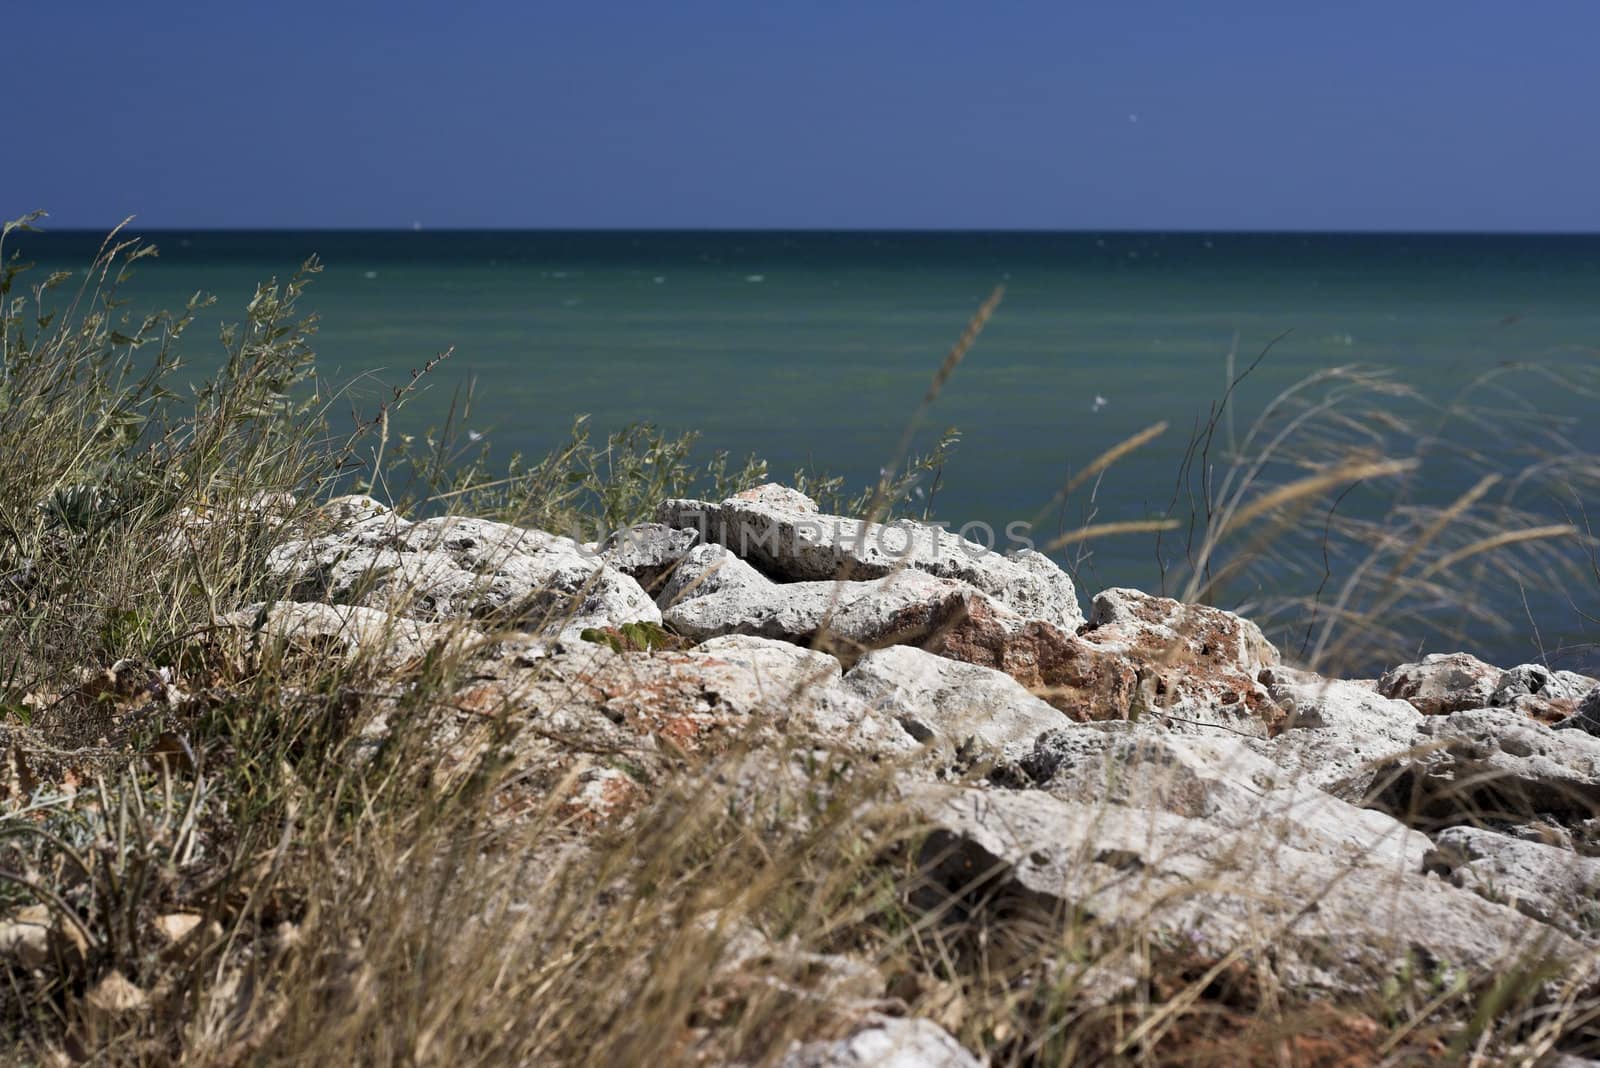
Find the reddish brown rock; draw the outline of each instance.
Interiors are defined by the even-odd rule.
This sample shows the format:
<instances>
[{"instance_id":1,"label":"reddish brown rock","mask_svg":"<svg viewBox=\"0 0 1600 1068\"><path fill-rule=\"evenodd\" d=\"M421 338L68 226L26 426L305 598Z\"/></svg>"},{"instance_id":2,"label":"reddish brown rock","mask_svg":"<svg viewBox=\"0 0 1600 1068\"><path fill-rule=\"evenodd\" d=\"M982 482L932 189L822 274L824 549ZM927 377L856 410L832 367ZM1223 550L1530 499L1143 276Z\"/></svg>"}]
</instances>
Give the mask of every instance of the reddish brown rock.
<instances>
[{"instance_id":1,"label":"reddish brown rock","mask_svg":"<svg viewBox=\"0 0 1600 1068\"><path fill-rule=\"evenodd\" d=\"M558 815L564 821L574 823L586 829L615 824L638 809L648 798L647 790L623 772L613 768L598 767L589 769L579 774L570 795L561 803Z\"/></svg>"},{"instance_id":2,"label":"reddish brown rock","mask_svg":"<svg viewBox=\"0 0 1600 1068\"><path fill-rule=\"evenodd\" d=\"M1276 733L1286 716L1255 677L1261 669L1277 662L1277 652L1253 624L1220 610L1115 589L1096 599L1097 615L1080 634L1070 634L1042 621L1022 622L978 594L926 608L924 618L901 620L906 633L926 633L921 646L946 657L1003 671L1058 709L1080 721L1121 720L1156 714L1174 728L1218 726L1256 737Z\"/></svg>"},{"instance_id":3,"label":"reddish brown rock","mask_svg":"<svg viewBox=\"0 0 1600 1068\"><path fill-rule=\"evenodd\" d=\"M1430 654L1419 662L1404 664L1383 675L1378 682L1378 692L1386 697L1405 700L1425 715L1440 715L1495 706L1494 696L1504 674L1500 669L1464 652L1445 654Z\"/></svg>"},{"instance_id":4,"label":"reddish brown rock","mask_svg":"<svg viewBox=\"0 0 1600 1068\"><path fill-rule=\"evenodd\" d=\"M1279 664L1279 653L1251 621L1210 606L1188 604L1127 589L1110 589L1095 597L1088 624L1080 630L1079 639L1097 650L1100 656L1118 658L1135 666L1137 681L1130 715L1155 714L1171 727L1220 727L1253 736L1277 734L1288 718L1257 678L1263 669Z\"/></svg>"},{"instance_id":5,"label":"reddish brown rock","mask_svg":"<svg viewBox=\"0 0 1600 1068\"><path fill-rule=\"evenodd\" d=\"M1121 720L1129 718L1137 680L1136 666L1121 656L1108 653L1043 621L1031 621L1019 626L980 596L973 596L930 630L932 635L925 647L946 657L1003 671L1053 706L1079 721Z\"/></svg>"},{"instance_id":6,"label":"reddish brown rock","mask_svg":"<svg viewBox=\"0 0 1600 1068\"><path fill-rule=\"evenodd\" d=\"M1580 702L1569 698L1545 698L1533 695L1515 697L1502 706L1516 710L1531 720L1549 726L1569 722L1577 714Z\"/></svg>"},{"instance_id":7,"label":"reddish brown rock","mask_svg":"<svg viewBox=\"0 0 1600 1068\"><path fill-rule=\"evenodd\" d=\"M1113 588L1095 596L1087 625L1079 631L1087 640L1150 664L1191 665L1206 671L1227 670L1253 678L1262 669L1280 663L1280 655L1255 624L1236 615L1210 606L1185 603L1131 589Z\"/></svg>"}]
</instances>

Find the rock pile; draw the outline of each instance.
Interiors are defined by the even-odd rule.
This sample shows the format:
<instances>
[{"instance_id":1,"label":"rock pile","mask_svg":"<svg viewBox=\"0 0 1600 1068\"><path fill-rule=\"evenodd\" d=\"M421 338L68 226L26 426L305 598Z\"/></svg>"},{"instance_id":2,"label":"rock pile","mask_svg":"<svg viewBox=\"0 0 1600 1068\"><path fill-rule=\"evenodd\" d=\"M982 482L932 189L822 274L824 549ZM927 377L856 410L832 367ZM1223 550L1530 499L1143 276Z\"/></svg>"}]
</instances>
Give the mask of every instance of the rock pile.
<instances>
[{"instance_id":1,"label":"rock pile","mask_svg":"<svg viewBox=\"0 0 1600 1068\"><path fill-rule=\"evenodd\" d=\"M618 822L640 804L669 764L745 742L784 751L815 746L892 768L899 796L927 825L923 862L928 892L968 918L1002 900L1094 916L1103 925L1159 931L1216 955L1255 954L1296 990L1357 990L1409 963L1482 975L1539 957L1574 985L1593 983L1600 925L1600 681L1534 664L1501 670L1460 652L1395 667L1374 685L1294 670L1253 623L1223 611L1118 588L1097 593L1084 616L1071 579L1042 554L999 555L947 532L829 517L795 490L767 485L722 502L668 500L649 523L590 548L554 535L466 518L408 522L370 499L343 499L325 508L326 524L282 545L269 563L295 602L240 613L281 638L296 627L395 659L447 640L476 659L458 703L462 716L522 721L526 789L555 789L586 751L626 747L630 769L587 768L569 805L578 823ZM796 1048L785 1065L879 1063L903 1043L907 1063L977 1063L932 1024L878 1017L851 1039ZM632 650L584 640L586 629L656 622L683 647Z\"/></svg>"}]
</instances>

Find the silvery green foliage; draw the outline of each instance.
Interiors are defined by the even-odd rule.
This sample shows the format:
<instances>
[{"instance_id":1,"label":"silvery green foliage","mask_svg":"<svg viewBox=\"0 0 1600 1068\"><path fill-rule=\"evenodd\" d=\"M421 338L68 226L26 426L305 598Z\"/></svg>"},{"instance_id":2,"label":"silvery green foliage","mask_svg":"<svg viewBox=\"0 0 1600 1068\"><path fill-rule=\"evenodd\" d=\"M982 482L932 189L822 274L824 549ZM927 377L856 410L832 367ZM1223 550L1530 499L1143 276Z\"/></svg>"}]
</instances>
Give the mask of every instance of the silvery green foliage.
<instances>
[{"instance_id":1,"label":"silvery green foliage","mask_svg":"<svg viewBox=\"0 0 1600 1068\"><path fill-rule=\"evenodd\" d=\"M99 486L78 484L57 488L41 506L53 521L73 532L81 532L102 526L116 511L114 498Z\"/></svg>"}]
</instances>

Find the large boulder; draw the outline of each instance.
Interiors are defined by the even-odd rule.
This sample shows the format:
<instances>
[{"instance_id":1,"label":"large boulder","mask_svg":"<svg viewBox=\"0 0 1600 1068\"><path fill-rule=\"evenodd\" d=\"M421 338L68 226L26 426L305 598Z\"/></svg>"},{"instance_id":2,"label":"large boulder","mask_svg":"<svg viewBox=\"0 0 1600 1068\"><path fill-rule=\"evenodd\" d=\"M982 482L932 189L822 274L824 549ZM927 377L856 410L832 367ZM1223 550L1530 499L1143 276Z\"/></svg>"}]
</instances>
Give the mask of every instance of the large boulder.
<instances>
[{"instance_id":1,"label":"large boulder","mask_svg":"<svg viewBox=\"0 0 1600 1068\"><path fill-rule=\"evenodd\" d=\"M1133 663L1045 622L1027 621L963 582L905 569L876 580L775 582L723 546L711 544L692 548L679 563L659 597L665 622L693 639L731 633L754 634L828 649L848 665L875 649L908 644L949 659L1004 673L1075 720L1127 719L1133 710L1136 669Z\"/></svg>"},{"instance_id":2,"label":"large boulder","mask_svg":"<svg viewBox=\"0 0 1600 1068\"><path fill-rule=\"evenodd\" d=\"M1136 705L1139 663L1043 621L1020 621L1004 610L980 598L968 598L961 617L948 619L936 627L926 647L948 658L1003 671L1048 703L1080 722L1124 720L1137 716L1142 709Z\"/></svg>"},{"instance_id":3,"label":"large boulder","mask_svg":"<svg viewBox=\"0 0 1600 1068\"><path fill-rule=\"evenodd\" d=\"M619 652L599 643L545 658L490 665L466 686L458 702L475 713L497 719L510 716L575 749L623 748L650 751L665 745L676 753L719 751L736 739L764 731L768 741L801 739L873 757L913 754L920 746L890 717L877 713L853 691L841 685L841 670L836 658L784 642L752 636L729 635L685 651Z\"/></svg>"},{"instance_id":4,"label":"large boulder","mask_svg":"<svg viewBox=\"0 0 1600 1068\"><path fill-rule=\"evenodd\" d=\"M879 580L775 582L724 546L706 543L688 551L659 597L665 622L692 639L730 633L756 634L829 649L848 664L867 651L894 645L914 645L945 658L1001 671L1077 722L1147 718L1180 731L1225 731L1264 738L1280 727L1284 715L1254 676L1262 665L1276 662L1276 653L1252 624L1223 611L1117 589L1096 597L1096 619L1078 635L1040 620L1027 620L966 583L913 570L894 571Z\"/></svg>"},{"instance_id":5,"label":"large boulder","mask_svg":"<svg viewBox=\"0 0 1600 1068\"><path fill-rule=\"evenodd\" d=\"M727 635L703 642L689 654L716 662L717 670L737 679L739 672L746 673L751 688L718 691L718 702L748 709L745 715L774 715L779 728L815 742L876 757L897 757L913 753L922 742L891 716L867 702L858 688L842 680L841 666L835 657L780 641L745 635Z\"/></svg>"},{"instance_id":6,"label":"large boulder","mask_svg":"<svg viewBox=\"0 0 1600 1068\"><path fill-rule=\"evenodd\" d=\"M477 619L534 631L572 635L588 627L615 626L625 622L660 621L660 612L636 581L600 560L570 538L479 519L447 516L411 524L366 498L343 499L330 508L325 527L279 546L267 559L268 572L289 587L291 600L359 605L424 620Z\"/></svg>"},{"instance_id":7,"label":"large boulder","mask_svg":"<svg viewBox=\"0 0 1600 1068\"><path fill-rule=\"evenodd\" d=\"M1245 740L1226 737L1179 736L1160 731L1076 726L1043 734L1021 766L1040 788L1058 798L1087 803L1101 802L1160 810L1242 833L1254 832L1300 850L1343 855L1354 862L1375 863L1385 858L1402 870L1417 870L1429 847L1428 839L1385 814L1356 806L1316 789L1250 749Z\"/></svg>"},{"instance_id":8,"label":"large boulder","mask_svg":"<svg viewBox=\"0 0 1600 1068\"><path fill-rule=\"evenodd\" d=\"M964 582L1025 619L1043 620L1071 632L1084 622L1071 578L1046 556L1031 549L1010 555L933 526L908 520L883 524L821 514L813 501L786 487L766 484L719 503L674 499L662 503L656 518L669 525L695 531L706 540L719 542L773 577L787 582L835 579L873 579L906 569Z\"/></svg>"},{"instance_id":9,"label":"large boulder","mask_svg":"<svg viewBox=\"0 0 1600 1068\"><path fill-rule=\"evenodd\" d=\"M1078 722L1145 721L1178 732L1268 738L1282 729L1287 718L1257 677L1266 666L1277 663L1277 653L1252 623L1224 611L1116 588L1096 596L1090 622L1074 634L1040 621L1022 621L982 598L968 599L964 617L943 622L924 646L946 657L1001 670Z\"/></svg>"},{"instance_id":10,"label":"large boulder","mask_svg":"<svg viewBox=\"0 0 1600 1068\"><path fill-rule=\"evenodd\" d=\"M924 748L892 718L877 711L844 685L836 658L788 643L751 636L724 636L691 650L618 651L606 644L578 642L554 650L546 644L499 643L494 654L476 661L477 674L462 680L430 730L428 753L447 782L471 773L485 757L517 770L490 805L495 819L551 811L586 826L622 819L649 800L660 783L686 764L698 764L747 745L755 757L827 751L853 760L911 762Z\"/></svg>"},{"instance_id":11,"label":"large boulder","mask_svg":"<svg viewBox=\"0 0 1600 1068\"><path fill-rule=\"evenodd\" d=\"M627 527L612 533L600 544L599 551L605 563L632 578L653 595L660 592L686 554L699 543L699 536L695 531L676 528L664 524L648 523Z\"/></svg>"},{"instance_id":12,"label":"large boulder","mask_svg":"<svg viewBox=\"0 0 1600 1068\"><path fill-rule=\"evenodd\" d=\"M1530 718L1546 723L1554 724L1575 716L1584 697L1597 692L1600 680L1571 671L1551 669L1540 664L1524 664L1509 669L1502 673L1492 699L1493 706L1512 708Z\"/></svg>"},{"instance_id":13,"label":"large boulder","mask_svg":"<svg viewBox=\"0 0 1600 1068\"><path fill-rule=\"evenodd\" d=\"M681 634L697 640L725 634L750 634L827 648L848 663L870 650L898 644L937 644L942 632L964 620L982 595L963 583L915 571L898 571L875 580L774 582L724 547L712 544L692 548L679 564L659 597L665 621ZM1020 620L1006 614L1009 625L1020 625Z\"/></svg>"},{"instance_id":14,"label":"large boulder","mask_svg":"<svg viewBox=\"0 0 1600 1068\"><path fill-rule=\"evenodd\" d=\"M1370 991L1412 961L1442 962L1479 979L1535 959L1552 961L1586 985L1594 980L1590 951L1555 929L1433 876L1399 869L1387 854L1363 861L1342 851L1325 852L1268 835L1150 809L1060 799L1037 791L989 791L930 784L907 788L904 800L929 828L921 856L926 884L914 903L956 920L995 907L1014 923L1027 914L1083 916L1084 934L1173 940L1218 961L1234 951L1249 955L1297 990Z\"/></svg>"}]
</instances>

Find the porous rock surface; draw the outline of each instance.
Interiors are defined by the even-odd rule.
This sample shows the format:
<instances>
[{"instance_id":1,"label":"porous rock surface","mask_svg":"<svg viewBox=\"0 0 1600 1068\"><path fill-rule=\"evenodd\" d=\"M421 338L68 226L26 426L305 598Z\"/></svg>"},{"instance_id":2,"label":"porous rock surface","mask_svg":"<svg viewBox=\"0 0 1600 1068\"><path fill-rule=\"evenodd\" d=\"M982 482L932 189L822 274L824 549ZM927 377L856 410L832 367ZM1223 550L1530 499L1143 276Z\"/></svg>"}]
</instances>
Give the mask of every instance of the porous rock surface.
<instances>
[{"instance_id":1,"label":"porous rock surface","mask_svg":"<svg viewBox=\"0 0 1600 1068\"><path fill-rule=\"evenodd\" d=\"M787 581L879 578L904 568L963 582L1023 616L1072 630L1084 621L1072 580L1046 556L1030 549L1012 556L930 525L906 521L882 524L820 514L815 503L790 488L767 485L717 503L693 500L668 500L661 505L656 518L669 526L696 531L704 539L725 545L766 572Z\"/></svg>"},{"instance_id":2,"label":"porous rock surface","mask_svg":"<svg viewBox=\"0 0 1600 1068\"><path fill-rule=\"evenodd\" d=\"M656 595L670 578L681 560L701 540L696 532L648 522L613 532L597 547L605 563L634 579L652 596Z\"/></svg>"},{"instance_id":3,"label":"porous rock surface","mask_svg":"<svg viewBox=\"0 0 1600 1068\"><path fill-rule=\"evenodd\" d=\"M1527 717L1545 723L1555 723L1574 715L1585 697L1596 692L1600 680L1570 671L1556 671L1539 664L1523 664L1504 671L1467 653L1430 654L1418 662L1400 665L1381 677L1377 688L1384 696L1406 700L1424 714L1435 715L1492 707L1513 709Z\"/></svg>"},{"instance_id":4,"label":"porous rock surface","mask_svg":"<svg viewBox=\"0 0 1600 1068\"><path fill-rule=\"evenodd\" d=\"M1577 713L1582 702L1591 695L1600 694L1600 680L1571 671L1553 670L1539 664L1523 664L1503 672L1492 699L1493 706L1512 708L1533 719L1548 723L1560 722Z\"/></svg>"},{"instance_id":5,"label":"porous rock surface","mask_svg":"<svg viewBox=\"0 0 1600 1068\"><path fill-rule=\"evenodd\" d=\"M1423 716L1409 703L1384 697L1362 684L1333 679L1279 665L1262 671L1259 678L1276 704L1285 711L1284 729L1273 739L1253 744L1278 766L1308 784L1348 800L1361 800L1374 791L1397 755L1416 747Z\"/></svg>"},{"instance_id":6,"label":"porous rock surface","mask_svg":"<svg viewBox=\"0 0 1600 1068\"><path fill-rule=\"evenodd\" d=\"M969 907L1084 911L1103 923L1163 931L1213 952L1253 951L1272 954L1281 975L1299 989L1361 990L1411 952L1488 969L1511 966L1531 953L1553 959L1593 979L1593 954L1558 930L1414 868L1401 867L1385 852L1364 864L1312 837L1293 842L1140 806L1066 800L1036 791L991 791L932 784L915 786L907 794L933 830L923 847L931 894L970 901Z\"/></svg>"},{"instance_id":7,"label":"porous rock surface","mask_svg":"<svg viewBox=\"0 0 1600 1068\"><path fill-rule=\"evenodd\" d=\"M411 523L369 498L341 498L325 510L325 528L279 546L267 559L268 572L287 586L287 599L355 605L429 621L468 618L563 634L630 621L660 621L659 610L636 581L604 562L570 538L474 518L443 517Z\"/></svg>"},{"instance_id":8,"label":"porous rock surface","mask_svg":"<svg viewBox=\"0 0 1600 1068\"><path fill-rule=\"evenodd\" d=\"M1012 677L994 670L941 657L904 644L875 651L860 659L844 678L845 686L876 710L892 717L918 743L932 742L961 751L970 760L1006 761L1020 758L1043 732L1072 723L1064 713L1033 695Z\"/></svg>"},{"instance_id":9,"label":"porous rock surface","mask_svg":"<svg viewBox=\"0 0 1600 1068\"><path fill-rule=\"evenodd\" d=\"M1382 675L1376 687L1382 696L1407 701L1425 715L1439 715L1469 709L1491 707L1503 672L1468 653L1429 654L1419 662L1401 665Z\"/></svg>"},{"instance_id":10,"label":"porous rock surface","mask_svg":"<svg viewBox=\"0 0 1600 1068\"><path fill-rule=\"evenodd\" d=\"M1557 729L1580 729L1592 735L1600 735L1600 687L1590 690L1577 706L1573 714L1555 724Z\"/></svg>"},{"instance_id":11,"label":"porous rock surface","mask_svg":"<svg viewBox=\"0 0 1600 1068\"><path fill-rule=\"evenodd\" d=\"M1187 736L1112 728L1098 731L1077 729L1057 730L1040 736L1022 766L1040 789L1054 797L1090 804L1102 802L1168 812L1241 833L1256 832L1299 848L1344 855L1354 862L1377 863L1387 860L1402 869L1418 868L1430 845L1427 838L1387 815L1346 802L1312 786L1253 751L1240 738Z\"/></svg>"},{"instance_id":12,"label":"porous rock surface","mask_svg":"<svg viewBox=\"0 0 1600 1068\"><path fill-rule=\"evenodd\" d=\"M934 925L1042 914L1091 916L1106 932L1153 932L1212 955L1241 954L1297 992L1370 990L1411 961L1486 977L1538 955L1581 986L1594 980L1596 865L1600 865L1600 693L1592 677L1526 664L1503 670L1463 653L1430 656L1387 672L1375 687L1291 667L1255 625L1231 613L1121 588L1097 593L1085 618L1069 577L1041 555L973 555L955 534L829 517L793 489L766 485L719 503L666 500L651 523L590 548L551 534L466 518L408 521L367 497L337 500L271 555L286 598L222 621L254 641L308 639L401 663L438 653L468 665L440 727L441 775L465 768L492 746L522 771L500 808L503 819L553 805L576 828L623 825L674 770L727 753L753 753L752 790L772 768L828 752L891 777L895 804L924 823L923 887L909 904ZM801 1044L783 1055L787 1065L973 1064L979 1061L930 1021L865 1016L848 1036ZM583 639L583 629L657 623L671 642L638 649Z\"/></svg>"},{"instance_id":13,"label":"porous rock surface","mask_svg":"<svg viewBox=\"0 0 1600 1068\"><path fill-rule=\"evenodd\" d=\"M720 545L702 545L688 551L660 595L664 620L681 634L700 639L731 633L753 634L807 644L823 641L847 659L873 648L934 640L943 628L955 625L966 615L968 603L979 595L964 584L912 570L894 572L873 580L776 583Z\"/></svg>"},{"instance_id":14,"label":"porous rock surface","mask_svg":"<svg viewBox=\"0 0 1600 1068\"><path fill-rule=\"evenodd\" d=\"M1279 654L1255 624L1227 612L1205 606L1186 604L1128 589L1110 589L1096 596L1082 638L1100 650L1137 665L1134 710L1149 714L1179 729L1217 727L1245 735L1274 734L1287 719L1258 678L1261 671L1279 663Z\"/></svg>"},{"instance_id":15,"label":"porous rock surface","mask_svg":"<svg viewBox=\"0 0 1600 1068\"><path fill-rule=\"evenodd\" d=\"M1454 823L1485 816L1497 819L1535 814L1550 815L1563 822L1580 822L1600 817L1600 739L1581 731L1552 729L1508 709L1476 709L1423 719L1410 754L1393 762L1395 773L1385 792L1388 807Z\"/></svg>"},{"instance_id":16,"label":"porous rock surface","mask_svg":"<svg viewBox=\"0 0 1600 1068\"><path fill-rule=\"evenodd\" d=\"M1500 901L1575 938L1594 942L1600 937L1600 859L1578 856L1569 849L1509 836L1484 828L1456 825L1435 836L1436 849L1429 859L1429 866L1446 874L1452 881L1492 901Z\"/></svg>"}]
</instances>

